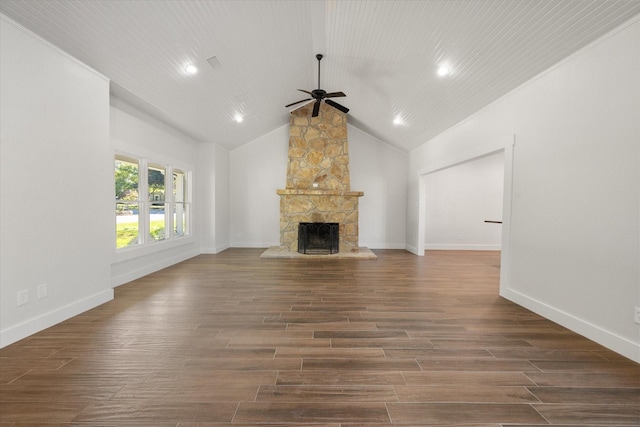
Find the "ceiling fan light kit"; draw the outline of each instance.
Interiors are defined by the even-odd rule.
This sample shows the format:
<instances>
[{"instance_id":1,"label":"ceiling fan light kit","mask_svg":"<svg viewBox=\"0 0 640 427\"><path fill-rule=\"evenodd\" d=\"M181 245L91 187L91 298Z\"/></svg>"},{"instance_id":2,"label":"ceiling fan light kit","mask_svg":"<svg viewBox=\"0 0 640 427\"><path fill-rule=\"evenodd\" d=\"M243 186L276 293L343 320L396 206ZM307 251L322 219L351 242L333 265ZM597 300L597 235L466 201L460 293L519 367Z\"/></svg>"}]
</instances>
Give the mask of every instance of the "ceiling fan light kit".
<instances>
[{"instance_id":1,"label":"ceiling fan light kit","mask_svg":"<svg viewBox=\"0 0 640 427\"><path fill-rule=\"evenodd\" d=\"M300 91L308 94L312 97L294 102L285 106L286 108L315 99L312 113L312 117L317 117L319 113L320 103L324 100L325 103L345 113L349 112L349 109L328 98L345 97L347 96L341 91L328 93L324 90L320 88L320 62L323 58L323 54L317 54L316 58L318 61L318 89L310 91L298 89Z\"/></svg>"}]
</instances>

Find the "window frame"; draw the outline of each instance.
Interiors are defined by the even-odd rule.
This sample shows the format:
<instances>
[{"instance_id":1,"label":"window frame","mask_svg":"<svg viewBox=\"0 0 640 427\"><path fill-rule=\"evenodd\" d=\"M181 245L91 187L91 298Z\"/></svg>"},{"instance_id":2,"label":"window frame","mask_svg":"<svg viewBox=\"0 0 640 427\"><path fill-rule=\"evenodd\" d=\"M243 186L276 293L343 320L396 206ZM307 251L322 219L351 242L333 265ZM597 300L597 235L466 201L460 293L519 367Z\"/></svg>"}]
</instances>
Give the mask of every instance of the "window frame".
<instances>
[{"instance_id":1,"label":"window frame","mask_svg":"<svg viewBox=\"0 0 640 427\"><path fill-rule=\"evenodd\" d=\"M114 247L116 255L116 262L143 254L151 253L186 244L194 241L193 230L193 172L191 168L127 153L116 151L114 158L114 169L117 160L138 164L138 199L129 203L138 203L138 235L137 244L117 248L117 230L114 234ZM184 200L179 202L184 208L185 230L183 234L176 233L175 230L173 210L175 205L173 186L173 177L174 169L184 175ZM150 232L150 216L151 206L160 202L164 203L165 221L163 238L157 240L152 238ZM164 200L160 201L151 200L148 182L149 168L164 168ZM115 208L123 202L115 198ZM115 222L117 222L117 216L114 210Z\"/></svg>"}]
</instances>

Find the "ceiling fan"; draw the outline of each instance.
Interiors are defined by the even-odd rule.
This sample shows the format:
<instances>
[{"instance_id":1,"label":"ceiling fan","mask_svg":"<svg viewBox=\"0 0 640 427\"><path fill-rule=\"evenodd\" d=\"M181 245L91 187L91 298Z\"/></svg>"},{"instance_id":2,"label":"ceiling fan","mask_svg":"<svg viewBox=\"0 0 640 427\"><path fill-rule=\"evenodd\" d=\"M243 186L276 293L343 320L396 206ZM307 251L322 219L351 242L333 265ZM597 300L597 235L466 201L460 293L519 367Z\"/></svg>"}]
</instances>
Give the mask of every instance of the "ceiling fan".
<instances>
[{"instance_id":1,"label":"ceiling fan","mask_svg":"<svg viewBox=\"0 0 640 427\"><path fill-rule=\"evenodd\" d=\"M318 116L321 101L323 101L329 105L345 113L349 112L349 109L327 98L342 97L347 97L343 92L334 92L328 93L324 90L320 88L320 62L323 57L323 54L317 54L316 57L318 61L318 89L310 91L298 89L300 91L309 94L311 98L304 99L287 105L284 107L290 107L294 105L314 99L316 100L313 107L312 117Z\"/></svg>"}]
</instances>

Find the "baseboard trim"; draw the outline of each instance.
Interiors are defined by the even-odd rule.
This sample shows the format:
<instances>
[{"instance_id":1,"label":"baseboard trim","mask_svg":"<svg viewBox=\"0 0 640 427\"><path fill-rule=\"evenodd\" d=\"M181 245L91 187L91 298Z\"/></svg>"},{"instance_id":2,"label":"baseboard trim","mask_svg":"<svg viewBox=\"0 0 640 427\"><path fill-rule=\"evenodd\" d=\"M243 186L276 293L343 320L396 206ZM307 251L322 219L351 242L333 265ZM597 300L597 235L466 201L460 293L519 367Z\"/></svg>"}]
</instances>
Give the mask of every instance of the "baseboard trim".
<instances>
[{"instance_id":1,"label":"baseboard trim","mask_svg":"<svg viewBox=\"0 0 640 427\"><path fill-rule=\"evenodd\" d=\"M225 245L221 245L215 248L215 253L219 253L224 251L230 248L231 246L227 244Z\"/></svg>"},{"instance_id":2,"label":"baseboard trim","mask_svg":"<svg viewBox=\"0 0 640 427\"><path fill-rule=\"evenodd\" d=\"M391 249L396 250L394 249L406 250L406 245L403 243L371 243L367 244L366 242L360 242L360 247L366 247L373 250L378 249L384 250L385 249Z\"/></svg>"},{"instance_id":3,"label":"baseboard trim","mask_svg":"<svg viewBox=\"0 0 640 427\"><path fill-rule=\"evenodd\" d=\"M114 299L114 289L109 289L96 294L82 299L62 307L28 320L19 324L0 331L0 348L2 348L73 317Z\"/></svg>"},{"instance_id":4,"label":"baseboard trim","mask_svg":"<svg viewBox=\"0 0 640 427\"><path fill-rule=\"evenodd\" d=\"M279 242L231 242L229 246L229 247L236 248L264 248L265 250L273 246L279 246Z\"/></svg>"},{"instance_id":5,"label":"baseboard trim","mask_svg":"<svg viewBox=\"0 0 640 427\"><path fill-rule=\"evenodd\" d=\"M226 244L227 245L222 245L215 247L204 247L202 248L200 253L203 254L217 254L226 250L230 248L230 245Z\"/></svg>"},{"instance_id":6,"label":"baseboard trim","mask_svg":"<svg viewBox=\"0 0 640 427\"><path fill-rule=\"evenodd\" d=\"M636 343L584 320L558 309L543 302L511 289L507 289L501 293L501 296L521 306L585 337L601 345L640 364L640 343Z\"/></svg>"},{"instance_id":7,"label":"baseboard trim","mask_svg":"<svg viewBox=\"0 0 640 427\"><path fill-rule=\"evenodd\" d=\"M501 251L501 245L473 244L425 244L425 250L479 250L486 251L484 250Z\"/></svg>"},{"instance_id":8,"label":"baseboard trim","mask_svg":"<svg viewBox=\"0 0 640 427\"><path fill-rule=\"evenodd\" d=\"M194 257L200 254L200 251L195 250L179 254L178 256L168 258L152 264L146 265L141 268L135 269L123 274L111 277L111 283L112 287L116 287L125 284L142 277Z\"/></svg>"},{"instance_id":9,"label":"baseboard trim","mask_svg":"<svg viewBox=\"0 0 640 427\"><path fill-rule=\"evenodd\" d=\"M405 248L405 250L414 254L415 255L420 256L424 256L424 253L419 253L417 247L413 245L406 245Z\"/></svg>"}]
</instances>

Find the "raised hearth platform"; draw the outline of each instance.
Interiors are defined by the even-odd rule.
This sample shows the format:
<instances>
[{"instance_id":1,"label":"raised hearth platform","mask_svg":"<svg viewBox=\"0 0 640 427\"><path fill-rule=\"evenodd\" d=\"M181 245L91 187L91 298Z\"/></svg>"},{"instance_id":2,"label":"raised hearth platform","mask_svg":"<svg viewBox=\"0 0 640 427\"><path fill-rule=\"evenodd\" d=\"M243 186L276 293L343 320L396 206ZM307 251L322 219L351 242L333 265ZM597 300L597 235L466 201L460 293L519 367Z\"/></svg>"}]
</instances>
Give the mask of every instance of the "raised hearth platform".
<instances>
[{"instance_id":1,"label":"raised hearth platform","mask_svg":"<svg viewBox=\"0 0 640 427\"><path fill-rule=\"evenodd\" d=\"M377 259L377 256L369 249L365 247L360 247L358 252L348 252L333 254L301 254L297 252L292 252L284 248L278 246L274 246L269 248L261 254L260 258L269 259L273 259L277 258L282 259L304 259L325 260L348 259L367 259L372 260Z\"/></svg>"}]
</instances>

